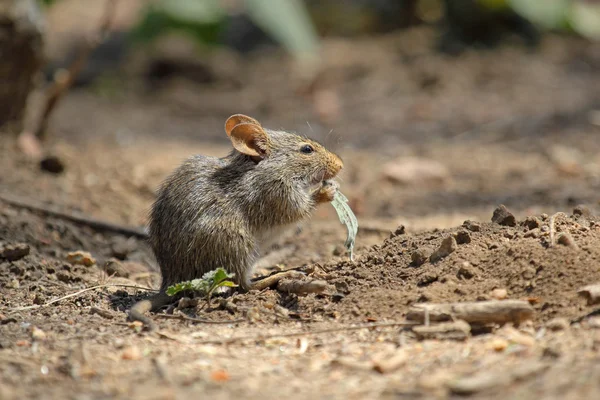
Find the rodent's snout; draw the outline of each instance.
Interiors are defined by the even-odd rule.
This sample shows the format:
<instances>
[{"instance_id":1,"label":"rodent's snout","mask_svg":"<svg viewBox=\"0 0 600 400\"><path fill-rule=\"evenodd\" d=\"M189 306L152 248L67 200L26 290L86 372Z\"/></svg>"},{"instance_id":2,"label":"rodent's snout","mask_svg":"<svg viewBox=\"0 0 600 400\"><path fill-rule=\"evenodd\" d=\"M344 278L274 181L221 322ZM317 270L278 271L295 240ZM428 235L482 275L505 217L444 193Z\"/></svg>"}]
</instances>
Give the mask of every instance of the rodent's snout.
<instances>
[{"instance_id":1,"label":"rodent's snout","mask_svg":"<svg viewBox=\"0 0 600 400\"><path fill-rule=\"evenodd\" d=\"M325 179L329 179L333 178L340 172L343 167L343 162L339 156L333 153L329 153L328 155L327 164L327 169L325 177Z\"/></svg>"}]
</instances>

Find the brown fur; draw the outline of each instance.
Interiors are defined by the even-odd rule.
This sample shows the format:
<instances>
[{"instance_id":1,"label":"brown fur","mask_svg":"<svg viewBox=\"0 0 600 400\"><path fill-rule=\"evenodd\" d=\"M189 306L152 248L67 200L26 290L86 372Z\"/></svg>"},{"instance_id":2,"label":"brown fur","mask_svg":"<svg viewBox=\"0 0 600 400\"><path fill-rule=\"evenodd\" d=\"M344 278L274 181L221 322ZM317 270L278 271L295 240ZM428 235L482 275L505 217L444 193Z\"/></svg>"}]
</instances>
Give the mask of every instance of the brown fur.
<instances>
[{"instance_id":1,"label":"brown fur","mask_svg":"<svg viewBox=\"0 0 600 400\"><path fill-rule=\"evenodd\" d=\"M179 282L198 278L207 272L222 267L233 274L242 291L252 289L251 278L254 264L258 257L259 244L281 228L307 219L317 204L332 201L338 185L332 180L344 166L342 160L315 141L295 134L264 129L252 118L237 114L226 121L225 128L235 149L227 157L219 158L196 155L185 161L161 186L150 214L149 236L151 245L160 266L162 281L159 294L153 298L138 303L130 310L130 318L149 323L143 313L162 306L172 300L164 293L169 286ZM303 145L310 145L315 150L308 155L301 151Z\"/></svg>"}]
</instances>

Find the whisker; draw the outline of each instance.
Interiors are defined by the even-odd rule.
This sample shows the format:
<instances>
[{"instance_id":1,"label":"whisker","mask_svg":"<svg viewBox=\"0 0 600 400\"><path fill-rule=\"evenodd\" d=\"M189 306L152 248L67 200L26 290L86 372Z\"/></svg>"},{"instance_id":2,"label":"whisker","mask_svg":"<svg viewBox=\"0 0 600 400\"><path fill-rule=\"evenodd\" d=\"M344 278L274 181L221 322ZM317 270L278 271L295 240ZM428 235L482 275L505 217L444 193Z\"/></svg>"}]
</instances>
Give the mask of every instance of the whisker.
<instances>
[{"instance_id":1,"label":"whisker","mask_svg":"<svg viewBox=\"0 0 600 400\"><path fill-rule=\"evenodd\" d=\"M308 121L306 121L307 124L310 130L310 131L314 133L314 131L312 127Z\"/></svg>"}]
</instances>

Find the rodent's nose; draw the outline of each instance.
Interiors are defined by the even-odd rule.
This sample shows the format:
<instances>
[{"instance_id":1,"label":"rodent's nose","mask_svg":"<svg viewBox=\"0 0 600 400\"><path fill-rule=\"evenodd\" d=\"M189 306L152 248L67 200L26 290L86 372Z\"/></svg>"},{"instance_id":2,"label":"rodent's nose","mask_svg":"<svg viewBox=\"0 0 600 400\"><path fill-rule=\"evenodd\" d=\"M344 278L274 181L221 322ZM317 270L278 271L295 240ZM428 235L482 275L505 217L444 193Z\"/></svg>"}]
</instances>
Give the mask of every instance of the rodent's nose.
<instances>
[{"instance_id":1,"label":"rodent's nose","mask_svg":"<svg viewBox=\"0 0 600 400\"><path fill-rule=\"evenodd\" d=\"M334 177L338 174L343 167L343 162L339 156L333 153L329 153L328 168L328 175L330 175L327 179Z\"/></svg>"}]
</instances>

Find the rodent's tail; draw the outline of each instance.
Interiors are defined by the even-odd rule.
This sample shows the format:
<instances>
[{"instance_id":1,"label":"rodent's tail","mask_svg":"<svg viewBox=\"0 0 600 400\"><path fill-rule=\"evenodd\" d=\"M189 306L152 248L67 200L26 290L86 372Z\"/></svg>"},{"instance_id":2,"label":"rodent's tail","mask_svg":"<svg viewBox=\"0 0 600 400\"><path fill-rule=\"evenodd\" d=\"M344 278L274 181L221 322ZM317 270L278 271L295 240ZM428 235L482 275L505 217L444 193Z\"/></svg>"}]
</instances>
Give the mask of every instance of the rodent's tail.
<instances>
[{"instance_id":1,"label":"rodent's tail","mask_svg":"<svg viewBox=\"0 0 600 400\"><path fill-rule=\"evenodd\" d=\"M151 331L156 329L156 326L152 320L144 314L150 311L155 310L171 302L173 298L165 293L161 292L151 298L140 301L133 305L129 311L128 316L129 321L140 321Z\"/></svg>"}]
</instances>

